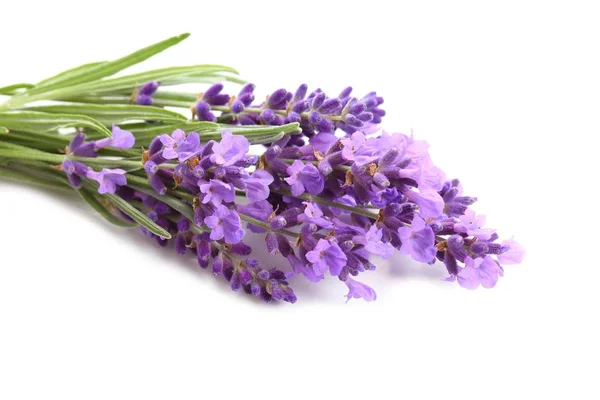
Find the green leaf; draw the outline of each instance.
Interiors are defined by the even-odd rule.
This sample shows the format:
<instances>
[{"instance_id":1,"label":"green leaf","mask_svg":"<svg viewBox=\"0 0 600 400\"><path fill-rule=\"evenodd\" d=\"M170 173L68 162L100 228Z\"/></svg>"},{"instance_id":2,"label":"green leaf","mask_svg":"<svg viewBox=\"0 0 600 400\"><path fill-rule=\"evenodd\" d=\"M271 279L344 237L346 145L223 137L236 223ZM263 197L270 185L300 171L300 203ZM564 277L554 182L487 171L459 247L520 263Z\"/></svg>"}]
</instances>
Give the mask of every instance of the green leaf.
<instances>
[{"instance_id":1,"label":"green leaf","mask_svg":"<svg viewBox=\"0 0 600 400\"><path fill-rule=\"evenodd\" d=\"M63 101L92 104L131 104L131 95L116 95L96 96L90 95L88 96L77 96L64 98ZM196 101L198 95L194 95L192 101L183 101L163 99L153 96L152 100L152 104L157 107L175 107L189 109Z\"/></svg>"},{"instance_id":2,"label":"green leaf","mask_svg":"<svg viewBox=\"0 0 600 400\"><path fill-rule=\"evenodd\" d=\"M33 91L39 91L40 88L49 87L79 76L84 75L102 65L106 63L106 61L102 61L98 62L87 63L62 72L52 77L45 79L34 86L32 86L36 88L28 92L30 93Z\"/></svg>"},{"instance_id":3,"label":"green leaf","mask_svg":"<svg viewBox=\"0 0 600 400\"><path fill-rule=\"evenodd\" d=\"M0 167L0 177L7 178L19 182L24 182L53 189L67 192L71 192L73 189L69 186L65 184L58 182L54 182L51 180L45 179L20 171L4 167Z\"/></svg>"},{"instance_id":4,"label":"green leaf","mask_svg":"<svg viewBox=\"0 0 600 400\"><path fill-rule=\"evenodd\" d=\"M28 110L51 113L84 115L93 118L105 125L118 124L127 121L139 120L144 121L185 121L188 119L180 114L175 112L156 107L127 104L115 105L85 104L59 104L57 105L51 105L32 107L26 108Z\"/></svg>"},{"instance_id":5,"label":"green leaf","mask_svg":"<svg viewBox=\"0 0 600 400\"><path fill-rule=\"evenodd\" d=\"M143 168L141 161L119 159L94 157L96 158L84 157L66 156L62 154L53 154L12 143L0 141L0 159L45 161L54 165L59 165L66 159L82 162L90 166L101 168L121 168L127 171L135 171Z\"/></svg>"},{"instance_id":6,"label":"green leaf","mask_svg":"<svg viewBox=\"0 0 600 400\"><path fill-rule=\"evenodd\" d=\"M258 125L245 125L241 126L231 125L226 125L222 124L218 126L220 131L229 130L234 134L246 136L248 138L256 136L276 135L280 133L289 134L297 134L302 133L298 123L294 122L288 124L276 126Z\"/></svg>"},{"instance_id":7,"label":"green leaf","mask_svg":"<svg viewBox=\"0 0 600 400\"><path fill-rule=\"evenodd\" d=\"M217 65L196 65L194 66L173 67L154 70L120 77L89 82L66 87L57 88L39 93L29 93L25 95L13 97L0 106L0 109L11 109L29 103L40 100L58 100L82 95L127 91L132 91L142 84L151 81L161 81L184 76L193 75L195 80L202 76L222 72L238 73L237 71L229 67Z\"/></svg>"},{"instance_id":8,"label":"green leaf","mask_svg":"<svg viewBox=\"0 0 600 400\"><path fill-rule=\"evenodd\" d=\"M212 83L222 81L228 81L240 84L244 84L248 82L247 81L234 75L210 74L202 74L198 75L194 74L188 74L190 75L181 76L170 78L163 79L160 83L164 86L168 86L184 84L193 83Z\"/></svg>"},{"instance_id":9,"label":"green leaf","mask_svg":"<svg viewBox=\"0 0 600 400\"><path fill-rule=\"evenodd\" d=\"M9 129L3 126L0 126L0 134L8 134L10 132Z\"/></svg>"},{"instance_id":10,"label":"green leaf","mask_svg":"<svg viewBox=\"0 0 600 400\"><path fill-rule=\"evenodd\" d=\"M126 221L113 214L100 200L100 196L86 189L80 189L76 191L84 201L110 223L120 227L129 227L127 228L138 226L138 224Z\"/></svg>"},{"instance_id":11,"label":"green leaf","mask_svg":"<svg viewBox=\"0 0 600 400\"><path fill-rule=\"evenodd\" d=\"M10 143L15 144L34 149L51 153L55 153L59 151L59 149L63 148L69 143L58 144L54 144L50 142L32 140L31 138L23 136L18 136L11 133L10 135L4 135L1 140L6 143Z\"/></svg>"},{"instance_id":12,"label":"green leaf","mask_svg":"<svg viewBox=\"0 0 600 400\"><path fill-rule=\"evenodd\" d=\"M74 135L66 135L54 133L10 131L10 135L3 137L2 140L23 145L27 147L34 147L40 150L55 153L63 150L70 142ZM109 156L139 159L141 153L139 149L119 149L106 147L99 150L98 154L102 156ZM91 139L92 134L87 139Z\"/></svg>"},{"instance_id":13,"label":"green leaf","mask_svg":"<svg viewBox=\"0 0 600 400\"><path fill-rule=\"evenodd\" d=\"M148 195L157 199L166 204L183 215L185 217L191 221L194 221L194 214L193 210L191 206L185 202L178 199L172 196L166 195L161 195L157 193L152 189L135 183L131 183L129 175L128 178L128 186L138 191Z\"/></svg>"},{"instance_id":14,"label":"green leaf","mask_svg":"<svg viewBox=\"0 0 600 400\"><path fill-rule=\"evenodd\" d=\"M26 160L47 161L45 162L60 164L65 158L63 155L47 153L32 149L22 150L23 146L19 146L5 142L0 142L0 159Z\"/></svg>"},{"instance_id":15,"label":"green leaf","mask_svg":"<svg viewBox=\"0 0 600 400\"><path fill-rule=\"evenodd\" d=\"M72 69L40 83L36 88L33 89L28 93L33 94L61 87L74 85L97 80L114 74L126 68L139 63L165 50L170 47L179 43L188 37L190 33L186 33L157 43L137 51L119 59L113 61L101 63L91 66L89 64Z\"/></svg>"},{"instance_id":16,"label":"green leaf","mask_svg":"<svg viewBox=\"0 0 600 400\"><path fill-rule=\"evenodd\" d=\"M59 114L55 114L32 111L16 111L12 112L0 112L0 125L7 127L9 129L30 132L42 132L55 131L60 128L71 127L75 127L79 128L83 127L90 128L103 134L104 136L111 137L111 131L98 121L90 117L83 115Z\"/></svg>"},{"instance_id":17,"label":"green leaf","mask_svg":"<svg viewBox=\"0 0 600 400\"><path fill-rule=\"evenodd\" d=\"M103 195L112 203L123 212L130 217L139 224L147 228L151 232L163 238L167 239L171 239L170 233L155 223L151 220L143 213L137 209L120 197L116 195L108 194Z\"/></svg>"},{"instance_id":18,"label":"green leaf","mask_svg":"<svg viewBox=\"0 0 600 400\"><path fill-rule=\"evenodd\" d=\"M35 133L12 130L8 136L2 139L9 140L13 138L16 138L30 142L37 142L55 146L55 149L63 148L68 145L70 141L74 135L64 135L53 133L35 132Z\"/></svg>"},{"instance_id":19,"label":"green leaf","mask_svg":"<svg viewBox=\"0 0 600 400\"><path fill-rule=\"evenodd\" d=\"M133 133L136 138L139 136L149 137L153 137L161 134L170 133L177 129L181 129L187 132L195 131L198 132L217 129L219 125L213 122L201 121L189 121L175 124L163 124L159 125L155 124L131 125L122 125L121 128L128 130Z\"/></svg>"},{"instance_id":20,"label":"green leaf","mask_svg":"<svg viewBox=\"0 0 600 400\"><path fill-rule=\"evenodd\" d=\"M209 65L201 65L172 67L148 71L116 78L96 81L68 87L63 90L71 93L68 94L89 92L100 93L113 92L123 90L131 90L149 81L161 81L182 76L188 76L193 74L197 79L215 72L226 72L237 73L237 70L224 66L207 64Z\"/></svg>"},{"instance_id":21,"label":"green leaf","mask_svg":"<svg viewBox=\"0 0 600 400\"><path fill-rule=\"evenodd\" d=\"M16 84L3 87L0 88L0 95L13 95L19 92L19 89L28 89L33 87L34 85L26 83L20 83Z\"/></svg>"}]
</instances>

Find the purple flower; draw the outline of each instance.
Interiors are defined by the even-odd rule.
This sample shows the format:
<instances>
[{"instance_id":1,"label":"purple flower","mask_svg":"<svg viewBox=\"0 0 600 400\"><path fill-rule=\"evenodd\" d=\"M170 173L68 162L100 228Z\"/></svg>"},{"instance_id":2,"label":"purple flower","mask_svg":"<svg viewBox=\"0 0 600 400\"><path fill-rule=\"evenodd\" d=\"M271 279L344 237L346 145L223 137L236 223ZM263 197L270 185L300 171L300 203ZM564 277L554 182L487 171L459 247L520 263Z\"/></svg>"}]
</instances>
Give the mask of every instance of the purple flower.
<instances>
[{"instance_id":1,"label":"purple flower","mask_svg":"<svg viewBox=\"0 0 600 400\"><path fill-rule=\"evenodd\" d=\"M486 288L491 288L495 286L500 276L503 276L503 271L499 264L490 256L486 256L485 258L472 258L467 256L465 260L465 267L459 270L457 277L459 285L468 289L476 289L480 284Z\"/></svg>"},{"instance_id":2,"label":"purple flower","mask_svg":"<svg viewBox=\"0 0 600 400\"><path fill-rule=\"evenodd\" d=\"M402 178L407 178L415 181L420 191L423 192L427 190L432 190L437 191L441 190L445 182L445 173L439 168L434 166L429 156L428 155L419 160L415 160L409 157L410 163L405 168L398 171L398 176Z\"/></svg>"},{"instance_id":3,"label":"purple flower","mask_svg":"<svg viewBox=\"0 0 600 400\"><path fill-rule=\"evenodd\" d=\"M318 282L324 278L324 276L315 274L313 268L304 264L300 259L293 254L291 254L286 257L288 261L292 267L293 271L286 274L288 278L299 274L304 276L307 279L312 282Z\"/></svg>"},{"instance_id":4,"label":"purple flower","mask_svg":"<svg viewBox=\"0 0 600 400\"><path fill-rule=\"evenodd\" d=\"M319 206L315 203L311 202L302 202L306 206L303 214L298 215L298 221L303 222L309 223L313 223L318 226L324 228L329 228L333 225L332 222L324 218L323 217L323 213Z\"/></svg>"},{"instance_id":5,"label":"purple flower","mask_svg":"<svg viewBox=\"0 0 600 400\"><path fill-rule=\"evenodd\" d=\"M228 103L230 99L229 95L220 93L223 88L223 84L219 83L216 83L206 90L202 96L202 100L211 105L216 105L220 106Z\"/></svg>"},{"instance_id":6,"label":"purple flower","mask_svg":"<svg viewBox=\"0 0 600 400\"><path fill-rule=\"evenodd\" d=\"M247 205L237 205L237 210L242 214L251 217L260 221L267 222L270 216L273 212L273 206L269 202L265 200L254 202ZM260 233L267 232L264 228L248 223L248 228L251 232Z\"/></svg>"},{"instance_id":7,"label":"purple flower","mask_svg":"<svg viewBox=\"0 0 600 400\"><path fill-rule=\"evenodd\" d=\"M364 146L366 139L364 134L360 131L356 131L349 137L342 138L340 142L342 146L342 156L345 160L354 161L356 165L362 165L371 162L377 158L369 148Z\"/></svg>"},{"instance_id":8,"label":"purple flower","mask_svg":"<svg viewBox=\"0 0 600 400\"><path fill-rule=\"evenodd\" d=\"M229 131L222 131L222 138L220 142L214 144L212 149L213 153L210 157L210 161L219 165L228 166L232 165L241 160L245 159L247 153L249 149L249 141L243 136L234 135Z\"/></svg>"},{"instance_id":9,"label":"purple flower","mask_svg":"<svg viewBox=\"0 0 600 400\"><path fill-rule=\"evenodd\" d=\"M330 240L319 239L317 244L312 251L307 252L306 257L307 260L312 263L313 269L316 275L323 276L329 266L330 275L337 276L346 264L347 258L343 251L340 248L337 243Z\"/></svg>"},{"instance_id":10,"label":"purple flower","mask_svg":"<svg viewBox=\"0 0 600 400\"><path fill-rule=\"evenodd\" d=\"M327 151L337 140L336 136L334 134L330 133L321 132L310 138L310 145L312 145L315 150L325 154Z\"/></svg>"},{"instance_id":11,"label":"purple flower","mask_svg":"<svg viewBox=\"0 0 600 400\"><path fill-rule=\"evenodd\" d=\"M116 186L119 185L119 186L126 185L127 181L125 175L126 171L122 169L111 169L103 168L101 172L96 172L90 169L87 173L87 178L96 180L99 184L98 193L103 194L107 193L114 194L116 190Z\"/></svg>"},{"instance_id":12,"label":"purple flower","mask_svg":"<svg viewBox=\"0 0 600 400\"><path fill-rule=\"evenodd\" d=\"M318 194L322 192L324 187L324 178L315 166L310 163L306 164L299 160L295 160L294 163L287 168L287 172L289 177L284 179L291 187L292 194L296 196L300 195L306 191L311 194Z\"/></svg>"},{"instance_id":13,"label":"purple flower","mask_svg":"<svg viewBox=\"0 0 600 400\"><path fill-rule=\"evenodd\" d=\"M419 177L417 177L416 181L420 190L429 189L437 191L441 190L445 182L446 177L444 172L439 168L433 165L431 158L427 155L423 160L421 164L421 169L422 171Z\"/></svg>"},{"instance_id":14,"label":"purple flower","mask_svg":"<svg viewBox=\"0 0 600 400\"><path fill-rule=\"evenodd\" d=\"M61 165L62 170L66 173L70 183L75 188L81 187L81 178L86 177L88 172L90 169L88 166L80 162L65 159Z\"/></svg>"},{"instance_id":15,"label":"purple flower","mask_svg":"<svg viewBox=\"0 0 600 400\"><path fill-rule=\"evenodd\" d=\"M469 208L467 208L464 215L459 217L460 223L454 225L454 231L461 233L465 233L478 239L483 240L488 240L495 231L496 230L490 229L482 229L482 228L486 221L485 216L481 215L477 216L473 210Z\"/></svg>"},{"instance_id":16,"label":"purple flower","mask_svg":"<svg viewBox=\"0 0 600 400\"><path fill-rule=\"evenodd\" d=\"M442 215L444 207L444 202L442 197L435 190L426 190L422 192L419 192L411 190L406 190L403 194L419 206L419 213L424 219L436 218Z\"/></svg>"},{"instance_id":17,"label":"purple flower","mask_svg":"<svg viewBox=\"0 0 600 400\"><path fill-rule=\"evenodd\" d=\"M244 180L247 199L251 202L255 202L267 199L270 193L269 186L274 180L273 176L268 172L262 169L256 169L249 177Z\"/></svg>"},{"instance_id":18,"label":"purple flower","mask_svg":"<svg viewBox=\"0 0 600 400\"><path fill-rule=\"evenodd\" d=\"M138 90L138 95L152 96L157 90L160 85L160 83L155 81L151 81L142 85Z\"/></svg>"},{"instance_id":19,"label":"purple flower","mask_svg":"<svg viewBox=\"0 0 600 400\"><path fill-rule=\"evenodd\" d=\"M234 200L235 196L235 190L232 184L223 182L215 179L211 179L209 183L199 184L200 191L205 194L204 198L202 199L202 203L205 204L209 202L216 206L220 206L223 201L230 202Z\"/></svg>"},{"instance_id":20,"label":"purple flower","mask_svg":"<svg viewBox=\"0 0 600 400\"><path fill-rule=\"evenodd\" d=\"M245 233L245 230L241 228L241 219L235 210L231 210L223 205L219 205L216 209L213 215L205 218L204 223L211 229L210 236L211 240L219 240L224 238L226 243L233 244L239 243L242 239Z\"/></svg>"},{"instance_id":21,"label":"purple flower","mask_svg":"<svg viewBox=\"0 0 600 400\"><path fill-rule=\"evenodd\" d=\"M86 136L83 132L78 132L72 139L68 147L68 154L72 154L76 156L83 157L95 157L97 156L94 142L85 143Z\"/></svg>"},{"instance_id":22,"label":"purple flower","mask_svg":"<svg viewBox=\"0 0 600 400\"><path fill-rule=\"evenodd\" d=\"M367 285L360 282L353 280L349 275L344 282L347 286L349 290L348 294L346 295L347 299L346 303L352 298L361 298L368 302L375 301L377 297L375 292L372 288Z\"/></svg>"},{"instance_id":23,"label":"purple flower","mask_svg":"<svg viewBox=\"0 0 600 400\"><path fill-rule=\"evenodd\" d=\"M382 243L383 229L378 229L376 225L372 225L368 231L363 235L358 235L353 237L353 240L355 243L363 245L368 252L372 254L380 256L384 258L389 258L393 254L394 248L390 243Z\"/></svg>"},{"instance_id":24,"label":"purple flower","mask_svg":"<svg viewBox=\"0 0 600 400\"><path fill-rule=\"evenodd\" d=\"M437 251L434 246L435 242L435 235L430 226L426 225L424 220L416 214L410 227L400 227L398 231L402 245L400 249L400 254L408 254L412 256L412 258L420 262L429 263L433 261Z\"/></svg>"},{"instance_id":25,"label":"purple flower","mask_svg":"<svg viewBox=\"0 0 600 400\"><path fill-rule=\"evenodd\" d=\"M165 147L162 154L165 159L173 159L177 158L181 162L185 161L195 155L195 153L200 149L200 140L199 135L195 132L190 132L187 136L183 130L177 128L170 136L165 134L160 136L161 141Z\"/></svg>"},{"instance_id":26,"label":"purple flower","mask_svg":"<svg viewBox=\"0 0 600 400\"><path fill-rule=\"evenodd\" d=\"M106 147L110 147L124 149L128 149L133 147L135 142L135 138L131 132L121 129L118 126L114 125L112 127L112 138L107 138L101 139L95 142L95 149L97 150Z\"/></svg>"},{"instance_id":27,"label":"purple flower","mask_svg":"<svg viewBox=\"0 0 600 400\"><path fill-rule=\"evenodd\" d=\"M523 246L513 240L506 240L502 242L502 246L507 248L507 250L497 256L498 260L503 264L508 265L513 264L517 264L521 263L525 255L525 250Z\"/></svg>"}]
</instances>

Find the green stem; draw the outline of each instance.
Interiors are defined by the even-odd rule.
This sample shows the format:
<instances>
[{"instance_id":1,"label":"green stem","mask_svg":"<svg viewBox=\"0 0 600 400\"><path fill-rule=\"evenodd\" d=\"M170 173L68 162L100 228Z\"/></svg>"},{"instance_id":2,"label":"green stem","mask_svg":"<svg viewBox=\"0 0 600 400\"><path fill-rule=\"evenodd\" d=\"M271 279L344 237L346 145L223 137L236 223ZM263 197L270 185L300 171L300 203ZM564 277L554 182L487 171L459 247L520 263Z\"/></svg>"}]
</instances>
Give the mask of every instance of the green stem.
<instances>
[{"instance_id":1,"label":"green stem","mask_svg":"<svg viewBox=\"0 0 600 400\"><path fill-rule=\"evenodd\" d=\"M74 190L69 186L60 182L37 177L33 174L21 171L17 169L12 169L5 167L0 167L0 177L7 178L19 182L25 182L65 192L71 192Z\"/></svg>"},{"instance_id":2,"label":"green stem","mask_svg":"<svg viewBox=\"0 0 600 400\"><path fill-rule=\"evenodd\" d=\"M4 158L16 160L30 160L45 161L56 165L60 165L66 159L82 162L90 166L103 167L117 167L133 169L140 169L144 167L141 161L122 160L118 160L102 158L80 157L67 155L54 154L28 148L10 143L0 142L0 159Z\"/></svg>"}]
</instances>

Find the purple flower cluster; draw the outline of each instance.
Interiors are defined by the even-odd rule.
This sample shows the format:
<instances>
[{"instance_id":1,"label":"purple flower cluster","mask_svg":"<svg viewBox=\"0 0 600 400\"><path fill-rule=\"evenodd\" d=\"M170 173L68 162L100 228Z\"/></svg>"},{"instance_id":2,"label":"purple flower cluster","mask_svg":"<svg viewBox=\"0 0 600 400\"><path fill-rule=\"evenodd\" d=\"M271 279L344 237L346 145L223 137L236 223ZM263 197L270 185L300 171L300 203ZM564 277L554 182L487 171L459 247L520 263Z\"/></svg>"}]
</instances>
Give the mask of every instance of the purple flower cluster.
<instances>
[{"instance_id":1,"label":"purple flower cluster","mask_svg":"<svg viewBox=\"0 0 600 400\"><path fill-rule=\"evenodd\" d=\"M146 83L134 92L132 96L132 100L135 104L140 105L146 105L148 106L153 104L152 96L156 93L160 85L159 82L153 81Z\"/></svg>"},{"instance_id":2,"label":"purple flower cluster","mask_svg":"<svg viewBox=\"0 0 600 400\"><path fill-rule=\"evenodd\" d=\"M250 142L224 129L220 141L211 140L204 143L198 133L179 130L157 136L142 156L143 172L157 196L128 189L124 170L94 171L68 155L94 157L99 148L106 146L126 148L134 144L128 133L113 126L113 138L88 143L78 134L69 147L63 167L75 187L83 177L98 180L101 193L116 193L142 204L149 218L172 235L178 254L194 253L200 266L226 278L233 290L241 289L266 301L279 300L293 302L297 299L286 280L299 275L316 283L329 275L343 281L348 289L347 298L377 299L374 290L354 278L362 273L376 269L371 256L388 258L396 251L425 264L444 263L449 275L447 279L469 289L494 287L504 271L503 265L521 263L525 251L517 242L510 240L499 242L496 231L485 227L485 219L470 207L477 199L463 194L459 180L448 180L442 170L432 163L427 143L400 133L377 132L377 125L384 113L379 107L384 100L372 93L360 99L350 97L351 88L346 89L337 97L327 97L320 89L308 95L304 84L294 93L281 89L274 92L260 105L252 106L254 85L245 85L235 98L222 93L223 86L217 83L200 96L193 110L197 119L247 125L254 124L276 125L291 122L300 122L304 136L287 136L269 145L261 156L250 156ZM244 241L247 231L264 234L267 253L282 255L289 262L290 270L264 269L250 254L252 250ZM179 201L184 201L191 214L175 210L159 199L174 192L168 187L175 187ZM138 94L152 96L158 85L145 84ZM169 241L143 230L163 245Z\"/></svg>"},{"instance_id":3,"label":"purple flower cluster","mask_svg":"<svg viewBox=\"0 0 600 400\"><path fill-rule=\"evenodd\" d=\"M156 138L145 156L145 168L152 183L158 175L160 184L152 184L158 193L165 193L165 180L170 180L193 196L194 224L205 229L202 245L212 247L201 254L233 246L248 248L243 242L246 230L266 233L266 248L270 254L280 253L289 262L291 269L284 278L300 275L316 283L327 275L338 277L349 289L348 298L362 298L368 301L376 299L375 291L352 278L363 272L375 269L370 256L389 257L396 250L421 262L432 264L438 259L445 264L452 280L467 288L492 287L503 273L502 264L519 263L523 256L523 249L514 241L497 242L498 234L482 225L486 222L469 207L477 199L463 195L458 180L447 181L443 172L432 164L426 143L402 134L367 135L359 131L340 138L329 132L319 132L303 145L291 145L289 137L272 144L260 158L248 156L249 144L246 138L224 131L221 140L201 144L197 133L177 131ZM159 164L169 160L178 161L173 169L156 168ZM236 196L246 196L248 204L236 203ZM201 265L208 267L208 259L202 258ZM194 247L192 240L184 244Z\"/></svg>"},{"instance_id":4,"label":"purple flower cluster","mask_svg":"<svg viewBox=\"0 0 600 400\"><path fill-rule=\"evenodd\" d=\"M210 87L206 92L202 93L193 108L194 116L201 121L216 121L230 124L249 125L279 125L295 122L299 123L305 136L311 137L320 132L331 133L338 129L350 134L358 130L365 132L372 131L381 121L386 112L379 107L383 102L383 98L372 92L360 99L351 96L352 87L345 88L337 97L328 97L320 88L308 94L308 87L305 83L301 85L293 92L289 92L285 89L279 89L270 94L265 101L259 104L252 105L255 98L254 93L255 85L246 83L235 97L222 93L223 85L219 83ZM301 142L299 137L293 139L297 145ZM218 118L214 112L219 112Z\"/></svg>"},{"instance_id":5,"label":"purple flower cluster","mask_svg":"<svg viewBox=\"0 0 600 400\"><path fill-rule=\"evenodd\" d=\"M72 160L71 157L81 157L96 158L99 150L108 147L122 149L127 149L132 148L135 142L134 136L129 132L121 129L117 126L113 124L112 131L112 137L94 141L86 142L86 137L82 132L78 132L73 138L65 151L66 156L60 167L66 174L72 186L79 189L83 178L88 178L94 180L99 184L98 191L101 194L114 194L118 186L126 185L127 181L125 175L126 171L122 169L113 169L103 168L100 172L95 171L83 162Z\"/></svg>"}]
</instances>

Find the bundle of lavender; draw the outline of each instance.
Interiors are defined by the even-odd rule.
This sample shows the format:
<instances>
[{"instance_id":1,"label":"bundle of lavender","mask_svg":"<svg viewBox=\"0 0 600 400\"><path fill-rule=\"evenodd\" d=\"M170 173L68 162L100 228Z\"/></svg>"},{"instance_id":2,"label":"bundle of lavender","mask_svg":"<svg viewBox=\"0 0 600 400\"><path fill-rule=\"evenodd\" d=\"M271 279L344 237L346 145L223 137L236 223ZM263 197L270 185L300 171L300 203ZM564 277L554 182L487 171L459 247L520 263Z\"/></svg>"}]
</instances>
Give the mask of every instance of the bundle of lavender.
<instances>
[{"instance_id":1,"label":"bundle of lavender","mask_svg":"<svg viewBox=\"0 0 600 400\"><path fill-rule=\"evenodd\" d=\"M336 277L348 287L348 298L376 299L374 290L354 278L364 272L376 270L370 256L388 257L397 251L425 264L444 263L450 280L468 289L495 287L505 265L520 263L525 250L513 240L499 241L495 230L483 227L486 219L469 208L477 198L464 195L458 179L448 180L430 158L427 143L403 134L379 131L383 99L374 92L354 98L350 86L333 98L318 89L310 93L304 84L292 92L279 88L263 101L255 101L254 86L238 78L234 69L217 65L173 67L117 77L111 76L187 38L182 34L114 61L84 64L36 84L20 84L0 88L0 94L9 97L0 107L0 176L67 191L73 191L108 221L122 227L137 227L163 247L173 242L177 254L193 253L200 266L227 280L232 288L267 300L297 301L288 279L296 274L316 283L328 275ZM171 85L198 83L215 83L201 94L165 90ZM289 265L261 265L253 256L254 251L282 255ZM247 231L265 234L265 248L253 249L244 242ZM236 96L223 93L222 80L242 85ZM261 145L262 152L252 155L250 145Z\"/></svg>"}]
</instances>

